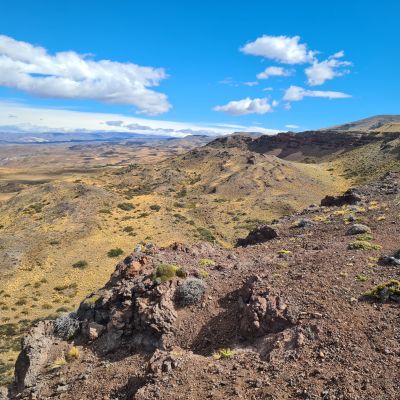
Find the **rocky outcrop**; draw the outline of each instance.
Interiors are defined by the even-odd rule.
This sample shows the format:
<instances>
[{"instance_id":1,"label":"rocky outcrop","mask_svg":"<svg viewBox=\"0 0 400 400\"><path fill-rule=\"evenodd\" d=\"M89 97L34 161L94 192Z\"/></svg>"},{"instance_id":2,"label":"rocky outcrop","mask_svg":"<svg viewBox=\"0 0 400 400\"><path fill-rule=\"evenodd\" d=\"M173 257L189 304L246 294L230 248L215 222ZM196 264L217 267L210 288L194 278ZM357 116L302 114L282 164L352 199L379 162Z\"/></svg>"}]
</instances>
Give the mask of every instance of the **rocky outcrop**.
<instances>
[{"instance_id":1,"label":"rocky outcrop","mask_svg":"<svg viewBox=\"0 0 400 400\"><path fill-rule=\"evenodd\" d=\"M371 233L371 229L367 226L362 224L354 224L347 230L346 234L349 235L355 235L367 233Z\"/></svg>"},{"instance_id":2,"label":"rocky outcrop","mask_svg":"<svg viewBox=\"0 0 400 400\"><path fill-rule=\"evenodd\" d=\"M15 371L15 380L18 391L21 391L28 387L32 387L36 384L37 378L47 364L48 362L50 348L54 342L54 330L52 321L40 321L38 325L32 328L29 332L22 340L22 349L16 362Z\"/></svg>"},{"instance_id":3,"label":"rocky outcrop","mask_svg":"<svg viewBox=\"0 0 400 400\"><path fill-rule=\"evenodd\" d=\"M290 312L288 306L277 293L265 286L261 278L254 276L248 279L241 291L239 299L241 313L239 323L241 335L246 338L252 338L264 336L270 333L274 333L279 332L295 324L295 318Z\"/></svg>"},{"instance_id":4,"label":"rocky outcrop","mask_svg":"<svg viewBox=\"0 0 400 400\"><path fill-rule=\"evenodd\" d=\"M329 195L325 197L325 198L321 200L321 206L329 207L333 206L354 205L358 203L362 200L362 197L357 193L355 189L348 189L344 194L337 196L331 196Z\"/></svg>"},{"instance_id":5,"label":"rocky outcrop","mask_svg":"<svg viewBox=\"0 0 400 400\"><path fill-rule=\"evenodd\" d=\"M177 317L173 301L175 288L174 284L159 285L153 281L151 273L154 268L152 259L147 255L138 252L133 253L122 262L118 264L116 270L104 288L85 299L81 304L78 310L78 316L83 322L83 332L88 340L94 340L99 336L99 351L106 353L111 352L121 347L122 343L128 341L131 346L141 347L150 350L160 347L164 347L168 337L173 331L174 323Z\"/></svg>"},{"instance_id":6,"label":"rocky outcrop","mask_svg":"<svg viewBox=\"0 0 400 400\"><path fill-rule=\"evenodd\" d=\"M259 244L263 243L278 237L278 230L268 225L262 225L249 232L248 236L246 238L238 239L236 245L237 247L244 246Z\"/></svg>"}]
</instances>

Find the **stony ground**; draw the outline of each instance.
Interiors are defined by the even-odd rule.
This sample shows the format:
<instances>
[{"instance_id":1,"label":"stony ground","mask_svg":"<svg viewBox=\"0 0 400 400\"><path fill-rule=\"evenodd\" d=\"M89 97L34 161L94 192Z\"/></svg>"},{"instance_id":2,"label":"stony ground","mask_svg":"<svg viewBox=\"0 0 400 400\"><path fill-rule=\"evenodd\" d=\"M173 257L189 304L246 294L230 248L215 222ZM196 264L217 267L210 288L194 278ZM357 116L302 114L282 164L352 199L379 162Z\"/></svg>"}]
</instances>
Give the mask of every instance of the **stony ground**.
<instances>
[{"instance_id":1,"label":"stony ground","mask_svg":"<svg viewBox=\"0 0 400 400\"><path fill-rule=\"evenodd\" d=\"M394 400L400 397L400 303L393 301L381 302L364 297L365 292L379 284L400 278L400 265L379 262L383 255L392 256L399 250L400 176L393 174L378 182L358 189L362 200L355 205L325 207L313 206L299 214L279 220L273 227L279 236L264 243L229 250L205 244L188 247L177 245L162 249L139 249L119 265L108 284L81 305L80 314L85 329L74 341L63 341L50 335L46 353L29 388L10 398L55 399L169 399L299 399ZM205 294L197 304L181 307L174 303L173 292L189 278L176 277L156 285L150 275L160 264L175 265L183 268L187 276L197 276L205 285ZM372 231L361 236L345 234L354 223L367 225ZM62 359L72 346L79 348L79 356L73 361L61 362L54 370L54 361ZM20 386L26 364L22 359L20 367ZM351 249L353 242L362 242L362 250Z\"/></svg>"}]
</instances>

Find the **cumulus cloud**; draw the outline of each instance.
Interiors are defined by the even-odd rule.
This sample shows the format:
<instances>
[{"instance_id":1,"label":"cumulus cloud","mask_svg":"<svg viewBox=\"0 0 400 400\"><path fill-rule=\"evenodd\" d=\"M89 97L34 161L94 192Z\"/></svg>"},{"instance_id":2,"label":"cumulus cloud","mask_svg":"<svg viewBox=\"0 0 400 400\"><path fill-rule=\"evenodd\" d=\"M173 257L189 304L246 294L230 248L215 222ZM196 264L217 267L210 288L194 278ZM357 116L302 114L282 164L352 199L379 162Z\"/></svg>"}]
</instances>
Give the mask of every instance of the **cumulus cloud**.
<instances>
[{"instance_id":1,"label":"cumulus cloud","mask_svg":"<svg viewBox=\"0 0 400 400\"><path fill-rule=\"evenodd\" d=\"M342 61L338 59L344 56L344 52L341 51L328 58L328 59L321 62L315 60L310 67L306 68L305 72L308 79L308 84L312 86L322 85L324 83L328 80L341 76L350 72L342 67L351 66L351 63L347 61Z\"/></svg>"},{"instance_id":2,"label":"cumulus cloud","mask_svg":"<svg viewBox=\"0 0 400 400\"><path fill-rule=\"evenodd\" d=\"M267 67L262 73L257 74L257 79L267 79L273 76L277 76L286 77L292 75L292 71L281 67L275 66L269 66L271 67Z\"/></svg>"},{"instance_id":3,"label":"cumulus cloud","mask_svg":"<svg viewBox=\"0 0 400 400\"><path fill-rule=\"evenodd\" d=\"M287 36L274 36L264 35L247 44L240 49L243 53L251 55L260 56L269 59L275 60L285 64L300 64L313 61L314 56L314 52L307 49L307 45L303 43L300 43L300 36L295 36L291 37Z\"/></svg>"},{"instance_id":4,"label":"cumulus cloud","mask_svg":"<svg viewBox=\"0 0 400 400\"><path fill-rule=\"evenodd\" d=\"M301 87L295 86L290 86L285 92L283 99L285 101L291 102L296 101L300 101L304 99L304 97L318 97L332 99L346 98L350 98L352 96L343 92L331 91L320 91L308 90Z\"/></svg>"},{"instance_id":5,"label":"cumulus cloud","mask_svg":"<svg viewBox=\"0 0 400 400\"><path fill-rule=\"evenodd\" d=\"M217 106L213 108L215 111L224 112L231 115L238 116L250 114L264 114L273 110L273 107L277 105L275 101L270 105L267 98L256 98L252 99L248 97L241 100L235 101L231 101L226 104L221 106Z\"/></svg>"},{"instance_id":6,"label":"cumulus cloud","mask_svg":"<svg viewBox=\"0 0 400 400\"><path fill-rule=\"evenodd\" d=\"M157 115L168 111L171 107L165 94L154 91L149 88L158 86L163 79L168 78L164 68L143 67L132 63L124 63L105 60L94 61L87 56L71 51L59 52L52 55L48 53L46 49L2 35L0 35L0 85L21 90L36 96L56 98L77 99L92 99L108 103L128 104L136 107L140 113L151 115Z\"/></svg>"}]
</instances>

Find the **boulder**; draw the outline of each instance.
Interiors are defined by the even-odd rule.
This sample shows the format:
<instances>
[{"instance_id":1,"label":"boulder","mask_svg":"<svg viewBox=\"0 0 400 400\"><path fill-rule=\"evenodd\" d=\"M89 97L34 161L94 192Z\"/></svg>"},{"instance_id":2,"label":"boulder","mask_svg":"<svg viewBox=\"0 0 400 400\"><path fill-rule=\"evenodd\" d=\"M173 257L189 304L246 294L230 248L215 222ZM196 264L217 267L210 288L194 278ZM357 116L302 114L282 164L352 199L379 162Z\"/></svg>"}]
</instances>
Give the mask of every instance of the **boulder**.
<instances>
[{"instance_id":1,"label":"boulder","mask_svg":"<svg viewBox=\"0 0 400 400\"><path fill-rule=\"evenodd\" d=\"M367 233L371 233L371 229L367 226L362 224L352 224L354 225L350 226L346 233L348 235L355 235Z\"/></svg>"},{"instance_id":2,"label":"boulder","mask_svg":"<svg viewBox=\"0 0 400 400\"><path fill-rule=\"evenodd\" d=\"M22 340L22 349L17 359L15 369L15 380L18 391L22 391L27 387L31 387L36 384L38 376L48 362L49 352L51 347L55 340L53 322L51 321L41 321L29 331L27 335Z\"/></svg>"},{"instance_id":3,"label":"boulder","mask_svg":"<svg viewBox=\"0 0 400 400\"><path fill-rule=\"evenodd\" d=\"M324 199L321 200L321 206L327 206L325 207L336 206L342 206L347 204L350 205L354 205L361 201L362 199L360 195L353 189L348 189L344 194L337 196L331 196L327 195Z\"/></svg>"},{"instance_id":4,"label":"boulder","mask_svg":"<svg viewBox=\"0 0 400 400\"><path fill-rule=\"evenodd\" d=\"M245 238L238 239L237 244L236 242L236 247L240 247L244 246L253 245L266 242L273 239L278 237L278 230L268 225L262 225L249 232L248 236Z\"/></svg>"},{"instance_id":5,"label":"boulder","mask_svg":"<svg viewBox=\"0 0 400 400\"><path fill-rule=\"evenodd\" d=\"M240 310L239 327L241 335L246 338L254 338L264 336L270 333L276 333L295 325L295 319L289 310L288 306L279 295L272 290L264 286L263 282L258 276L252 276L247 281L241 290L239 301Z\"/></svg>"}]
</instances>

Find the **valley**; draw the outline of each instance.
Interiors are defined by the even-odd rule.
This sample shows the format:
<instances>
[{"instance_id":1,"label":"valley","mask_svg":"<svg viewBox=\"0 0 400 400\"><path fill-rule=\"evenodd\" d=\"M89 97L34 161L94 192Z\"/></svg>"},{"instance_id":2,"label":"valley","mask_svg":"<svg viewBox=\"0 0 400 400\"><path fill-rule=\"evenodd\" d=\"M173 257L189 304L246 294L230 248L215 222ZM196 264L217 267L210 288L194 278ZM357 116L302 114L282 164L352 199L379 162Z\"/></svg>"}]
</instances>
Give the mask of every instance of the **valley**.
<instances>
[{"instance_id":1,"label":"valley","mask_svg":"<svg viewBox=\"0 0 400 400\"><path fill-rule=\"evenodd\" d=\"M251 230L262 224L269 224L296 213L313 204L318 205L323 197L341 193L351 186L369 182L389 172L400 171L400 133L333 129L255 137L240 133L216 139L197 137L147 143L112 142L108 143L9 145L0 147L0 294L1 323L6 327L0 338L3 381L10 379L11 369L19 350L18 339L32 321L55 316L76 309L83 298L105 284L114 268L116 260L149 243L158 247L166 247L177 241L186 245L206 243L230 249Z\"/></svg>"}]
</instances>

